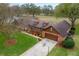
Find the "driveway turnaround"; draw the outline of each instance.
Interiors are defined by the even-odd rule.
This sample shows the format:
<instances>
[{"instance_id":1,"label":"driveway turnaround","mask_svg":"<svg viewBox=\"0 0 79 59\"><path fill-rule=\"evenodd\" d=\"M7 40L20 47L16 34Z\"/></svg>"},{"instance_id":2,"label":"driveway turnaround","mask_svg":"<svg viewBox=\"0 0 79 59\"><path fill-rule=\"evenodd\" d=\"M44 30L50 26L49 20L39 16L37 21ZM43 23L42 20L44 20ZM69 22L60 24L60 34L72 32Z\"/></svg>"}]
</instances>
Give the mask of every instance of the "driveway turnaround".
<instances>
[{"instance_id":1,"label":"driveway turnaround","mask_svg":"<svg viewBox=\"0 0 79 59\"><path fill-rule=\"evenodd\" d=\"M46 38L44 39L36 44L36 45L31 48L22 54L21 56L44 56L48 55L48 54L54 47L57 43L56 41L50 40Z\"/></svg>"}]
</instances>

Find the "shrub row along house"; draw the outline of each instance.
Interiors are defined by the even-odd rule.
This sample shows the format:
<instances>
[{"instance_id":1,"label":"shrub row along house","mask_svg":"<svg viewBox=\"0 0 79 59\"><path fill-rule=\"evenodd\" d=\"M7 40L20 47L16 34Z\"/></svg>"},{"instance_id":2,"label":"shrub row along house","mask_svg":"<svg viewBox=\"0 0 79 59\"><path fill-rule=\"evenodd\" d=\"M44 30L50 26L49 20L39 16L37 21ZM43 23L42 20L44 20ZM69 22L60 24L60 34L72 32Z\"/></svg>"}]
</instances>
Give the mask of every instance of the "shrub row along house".
<instances>
[{"instance_id":1,"label":"shrub row along house","mask_svg":"<svg viewBox=\"0 0 79 59\"><path fill-rule=\"evenodd\" d=\"M49 23L49 22L36 19L34 19L31 17L27 18L26 20L22 19L16 20L16 22L19 28L20 28L25 31L34 35L37 36L44 38L46 38L60 42L63 41L63 37L64 39L67 35L71 26L70 25L67 21L64 20L60 22L55 24Z\"/></svg>"}]
</instances>

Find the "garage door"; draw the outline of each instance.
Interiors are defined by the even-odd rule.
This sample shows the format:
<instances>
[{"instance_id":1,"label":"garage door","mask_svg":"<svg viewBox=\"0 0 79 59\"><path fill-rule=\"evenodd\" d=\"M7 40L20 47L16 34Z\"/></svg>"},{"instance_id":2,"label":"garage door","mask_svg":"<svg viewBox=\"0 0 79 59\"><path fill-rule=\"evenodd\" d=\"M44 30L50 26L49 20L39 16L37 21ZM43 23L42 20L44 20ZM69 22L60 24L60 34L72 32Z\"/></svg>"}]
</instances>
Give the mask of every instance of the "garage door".
<instances>
[{"instance_id":1,"label":"garage door","mask_svg":"<svg viewBox=\"0 0 79 59\"><path fill-rule=\"evenodd\" d=\"M51 33L45 33L45 37L52 40L58 41L58 36L54 35Z\"/></svg>"}]
</instances>

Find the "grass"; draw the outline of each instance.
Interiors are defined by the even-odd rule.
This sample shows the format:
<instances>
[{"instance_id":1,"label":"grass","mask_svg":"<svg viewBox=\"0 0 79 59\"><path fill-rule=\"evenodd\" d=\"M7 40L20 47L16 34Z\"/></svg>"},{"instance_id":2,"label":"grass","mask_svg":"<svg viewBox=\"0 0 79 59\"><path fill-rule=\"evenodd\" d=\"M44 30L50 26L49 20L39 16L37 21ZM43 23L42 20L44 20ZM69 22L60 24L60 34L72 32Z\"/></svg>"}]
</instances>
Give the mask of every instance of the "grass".
<instances>
[{"instance_id":1,"label":"grass","mask_svg":"<svg viewBox=\"0 0 79 59\"><path fill-rule=\"evenodd\" d=\"M21 54L30 48L35 44L37 43L37 42L36 38L32 37L22 33L18 32L19 33L12 34L12 37L16 39L17 41L16 45L14 45L10 47L6 47L4 46L4 42L6 39L6 38L1 32L0 35L0 55L7 56L16 56Z\"/></svg>"},{"instance_id":2,"label":"grass","mask_svg":"<svg viewBox=\"0 0 79 59\"><path fill-rule=\"evenodd\" d=\"M52 16L36 16L41 20L48 21L54 23L59 22L63 20L68 20L66 21L71 22L66 18L60 18ZM79 23L79 19L77 19L76 22L77 25Z\"/></svg>"},{"instance_id":3,"label":"grass","mask_svg":"<svg viewBox=\"0 0 79 59\"><path fill-rule=\"evenodd\" d=\"M66 56L67 55L67 51L63 48L61 48L55 47L49 54L50 56L54 55L52 56ZM65 53L62 53L63 50Z\"/></svg>"},{"instance_id":4,"label":"grass","mask_svg":"<svg viewBox=\"0 0 79 59\"><path fill-rule=\"evenodd\" d=\"M76 27L76 32L73 38L74 38L75 44L75 45L74 49L66 49L62 47L57 47L57 46L50 52L48 56L79 56L79 24L77 24Z\"/></svg>"},{"instance_id":5,"label":"grass","mask_svg":"<svg viewBox=\"0 0 79 59\"><path fill-rule=\"evenodd\" d=\"M66 19L64 18L60 19L62 18L58 18L51 16L37 16L40 20L49 21L50 22L54 22L52 23L62 21L62 19Z\"/></svg>"},{"instance_id":6,"label":"grass","mask_svg":"<svg viewBox=\"0 0 79 59\"><path fill-rule=\"evenodd\" d=\"M76 30L75 34L78 35L79 35L79 24L76 25Z\"/></svg>"}]
</instances>

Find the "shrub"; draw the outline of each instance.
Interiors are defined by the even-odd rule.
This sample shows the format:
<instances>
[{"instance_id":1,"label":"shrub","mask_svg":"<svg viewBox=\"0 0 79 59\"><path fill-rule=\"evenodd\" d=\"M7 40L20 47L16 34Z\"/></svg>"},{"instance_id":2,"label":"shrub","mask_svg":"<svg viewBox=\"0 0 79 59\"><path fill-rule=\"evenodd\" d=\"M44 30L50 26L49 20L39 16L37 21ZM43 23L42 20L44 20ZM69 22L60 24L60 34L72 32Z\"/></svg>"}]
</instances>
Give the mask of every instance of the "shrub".
<instances>
[{"instance_id":1,"label":"shrub","mask_svg":"<svg viewBox=\"0 0 79 59\"><path fill-rule=\"evenodd\" d=\"M66 48L73 48L75 44L72 38L71 37L67 37L63 42L63 46Z\"/></svg>"},{"instance_id":2,"label":"shrub","mask_svg":"<svg viewBox=\"0 0 79 59\"><path fill-rule=\"evenodd\" d=\"M75 30L76 30L73 26L69 32L70 33L72 34L70 35L74 35L75 34Z\"/></svg>"}]
</instances>

